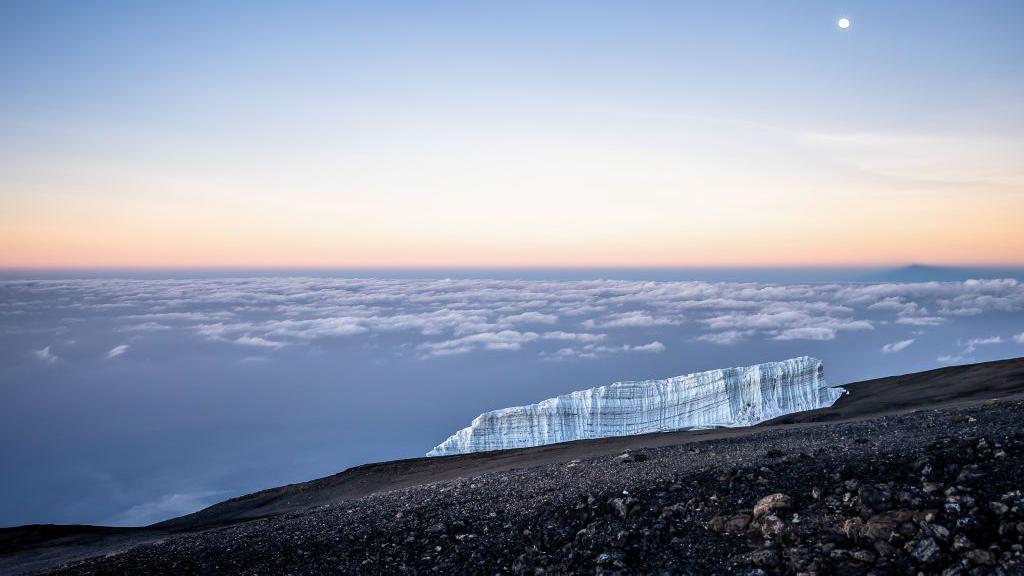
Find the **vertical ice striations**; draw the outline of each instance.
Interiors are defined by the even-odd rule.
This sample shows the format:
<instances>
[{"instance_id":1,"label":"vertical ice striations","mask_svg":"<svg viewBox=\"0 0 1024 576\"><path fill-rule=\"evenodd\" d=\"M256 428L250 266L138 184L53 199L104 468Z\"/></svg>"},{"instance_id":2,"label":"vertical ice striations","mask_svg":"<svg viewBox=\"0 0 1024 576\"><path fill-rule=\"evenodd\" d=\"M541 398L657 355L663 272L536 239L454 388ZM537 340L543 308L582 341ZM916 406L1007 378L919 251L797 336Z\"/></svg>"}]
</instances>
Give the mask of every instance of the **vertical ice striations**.
<instances>
[{"instance_id":1,"label":"vertical ice striations","mask_svg":"<svg viewBox=\"0 0 1024 576\"><path fill-rule=\"evenodd\" d=\"M534 446L582 439L641 434L671 430L748 426L786 414L830 406L842 395L843 389L827 387L820 360L807 356L748 367L721 369L658 380L625 382L574 392L529 405L502 409L484 413L429 452L427 457Z\"/></svg>"}]
</instances>

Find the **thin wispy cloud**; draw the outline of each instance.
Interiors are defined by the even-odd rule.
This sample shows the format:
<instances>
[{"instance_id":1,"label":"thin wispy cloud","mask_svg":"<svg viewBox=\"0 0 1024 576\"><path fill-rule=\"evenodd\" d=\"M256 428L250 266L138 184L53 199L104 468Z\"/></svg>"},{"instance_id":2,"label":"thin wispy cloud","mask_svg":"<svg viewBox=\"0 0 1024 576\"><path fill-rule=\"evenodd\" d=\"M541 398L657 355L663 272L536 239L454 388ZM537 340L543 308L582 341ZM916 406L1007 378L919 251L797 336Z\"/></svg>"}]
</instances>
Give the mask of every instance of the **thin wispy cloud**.
<instances>
[{"instance_id":1,"label":"thin wispy cloud","mask_svg":"<svg viewBox=\"0 0 1024 576\"><path fill-rule=\"evenodd\" d=\"M896 324L901 324L913 326L936 326L946 322L945 318L932 316L910 317L903 316L895 320Z\"/></svg>"},{"instance_id":2,"label":"thin wispy cloud","mask_svg":"<svg viewBox=\"0 0 1024 576\"><path fill-rule=\"evenodd\" d=\"M998 336L990 336L992 337L977 338L971 339L966 342L963 349L965 353L970 353L975 351L978 346L984 346L1004 343L1002 337Z\"/></svg>"},{"instance_id":3,"label":"thin wispy cloud","mask_svg":"<svg viewBox=\"0 0 1024 576\"><path fill-rule=\"evenodd\" d=\"M590 344L577 348L569 347L561 348L551 354L545 352L540 355L542 359L561 360L572 358L585 359L593 359L615 354L632 353L660 353L666 351L666 346L659 341L653 341L645 344L637 345L607 346L603 345Z\"/></svg>"},{"instance_id":4,"label":"thin wispy cloud","mask_svg":"<svg viewBox=\"0 0 1024 576\"><path fill-rule=\"evenodd\" d=\"M51 352L51 346L47 346L41 349L33 351L33 355L40 360L48 364L52 364L56 363L60 359L57 355Z\"/></svg>"},{"instance_id":5,"label":"thin wispy cloud","mask_svg":"<svg viewBox=\"0 0 1024 576\"><path fill-rule=\"evenodd\" d=\"M728 331L709 333L700 336L696 339L722 345L734 345L740 342L746 341L752 331L726 330Z\"/></svg>"},{"instance_id":6,"label":"thin wispy cloud","mask_svg":"<svg viewBox=\"0 0 1024 576\"><path fill-rule=\"evenodd\" d=\"M912 345L916 340L912 338L910 339L902 340L886 344L881 348L881 352L887 354L900 352Z\"/></svg>"},{"instance_id":7,"label":"thin wispy cloud","mask_svg":"<svg viewBox=\"0 0 1024 576\"><path fill-rule=\"evenodd\" d=\"M284 344L280 342L273 341L257 336L245 336L238 337L234 341L238 345L271 348L275 349L282 347Z\"/></svg>"},{"instance_id":8,"label":"thin wispy cloud","mask_svg":"<svg viewBox=\"0 0 1024 576\"><path fill-rule=\"evenodd\" d=\"M126 344L122 344L114 347L108 351L106 355L106 359L111 360L121 356L128 351L130 346Z\"/></svg>"}]
</instances>

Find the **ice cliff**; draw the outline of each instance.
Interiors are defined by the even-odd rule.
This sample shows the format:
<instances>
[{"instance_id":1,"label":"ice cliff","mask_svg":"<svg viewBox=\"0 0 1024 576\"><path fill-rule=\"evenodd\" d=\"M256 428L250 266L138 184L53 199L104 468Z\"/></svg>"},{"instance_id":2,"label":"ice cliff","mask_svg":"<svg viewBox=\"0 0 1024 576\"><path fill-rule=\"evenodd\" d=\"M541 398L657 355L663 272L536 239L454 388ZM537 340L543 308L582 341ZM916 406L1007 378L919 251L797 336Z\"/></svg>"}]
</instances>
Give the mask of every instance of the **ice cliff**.
<instances>
[{"instance_id":1,"label":"ice cliff","mask_svg":"<svg viewBox=\"0 0 1024 576\"><path fill-rule=\"evenodd\" d=\"M829 387L825 380L821 361L807 356L747 367L727 368L656 380L621 382L566 394L531 405L507 408L484 413L429 452L427 457L534 446L575 440L688 429L748 426L786 414L830 406L844 393L842 389Z\"/></svg>"}]
</instances>

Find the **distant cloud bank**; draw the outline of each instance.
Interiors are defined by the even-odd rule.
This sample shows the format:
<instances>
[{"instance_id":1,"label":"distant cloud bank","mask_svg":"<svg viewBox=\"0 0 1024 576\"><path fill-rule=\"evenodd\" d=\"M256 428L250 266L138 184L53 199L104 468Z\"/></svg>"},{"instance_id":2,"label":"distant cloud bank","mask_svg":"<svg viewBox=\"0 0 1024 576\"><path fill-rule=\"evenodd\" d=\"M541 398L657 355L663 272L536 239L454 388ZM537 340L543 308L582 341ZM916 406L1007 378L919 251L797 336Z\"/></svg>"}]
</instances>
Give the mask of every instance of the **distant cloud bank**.
<instances>
[{"instance_id":1,"label":"distant cloud bank","mask_svg":"<svg viewBox=\"0 0 1024 576\"><path fill-rule=\"evenodd\" d=\"M882 354L898 353L915 343L921 334L959 318L993 312L1024 311L1024 284L1012 279L947 282L855 284L787 284L707 282L652 282L605 280L564 281L276 278L249 279L8 281L0 283L6 297L0 303L0 313L14 314L45 299L68 319L92 317L112 318L111 339L128 334L130 339L158 338L171 331L188 333L202 341L238 348L241 357L250 357L255 348L264 357L333 340L360 338L388 343L393 353L423 359L482 352L527 352L546 359L585 359L625 353L659 353L686 341L690 345L730 346L758 339L769 341L829 341L854 333L870 333L885 325L898 336L911 336L881 346ZM970 338L958 343L956 353L944 355L940 362L966 358L979 347L1024 340L1024 334ZM103 357L112 360L127 354L132 344L110 341ZM49 345L31 352L41 361L52 364L59 358ZM672 343L665 335L686 335ZM56 335L69 326L52 326Z\"/></svg>"}]
</instances>

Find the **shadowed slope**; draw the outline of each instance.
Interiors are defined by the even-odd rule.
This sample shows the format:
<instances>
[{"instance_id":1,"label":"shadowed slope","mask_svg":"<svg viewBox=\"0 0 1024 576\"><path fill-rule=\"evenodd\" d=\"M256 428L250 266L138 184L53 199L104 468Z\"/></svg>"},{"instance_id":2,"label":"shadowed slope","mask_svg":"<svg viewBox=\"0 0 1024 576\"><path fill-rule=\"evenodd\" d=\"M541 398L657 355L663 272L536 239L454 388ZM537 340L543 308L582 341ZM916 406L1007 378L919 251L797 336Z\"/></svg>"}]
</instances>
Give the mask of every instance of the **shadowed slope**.
<instances>
[{"instance_id":1,"label":"shadowed slope","mask_svg":"<svg viewBox=\"0 0 1024 576\"><path fill-rule=\"evenodd\" d=\"M754 438L769 431L811 427L834 423L868 419L883 415L954 406L963 406L992 400L1024 397L1024 358L946 368L843 385L849 392L829 408L788 415L754 427L675 432L580 441L522 449L429 458L420 458L362 465L329 477L271 489L228 500L198 512L139 529L109 529L85 526L26 526L0 530L0 572L11 573L45 569L68 561L118 551L171 536L255 519L311 511L316 507L389 491L491 473L535 467L619 453L626 449L655 448L712 440Z\"/></svg>"}]
</instances>

